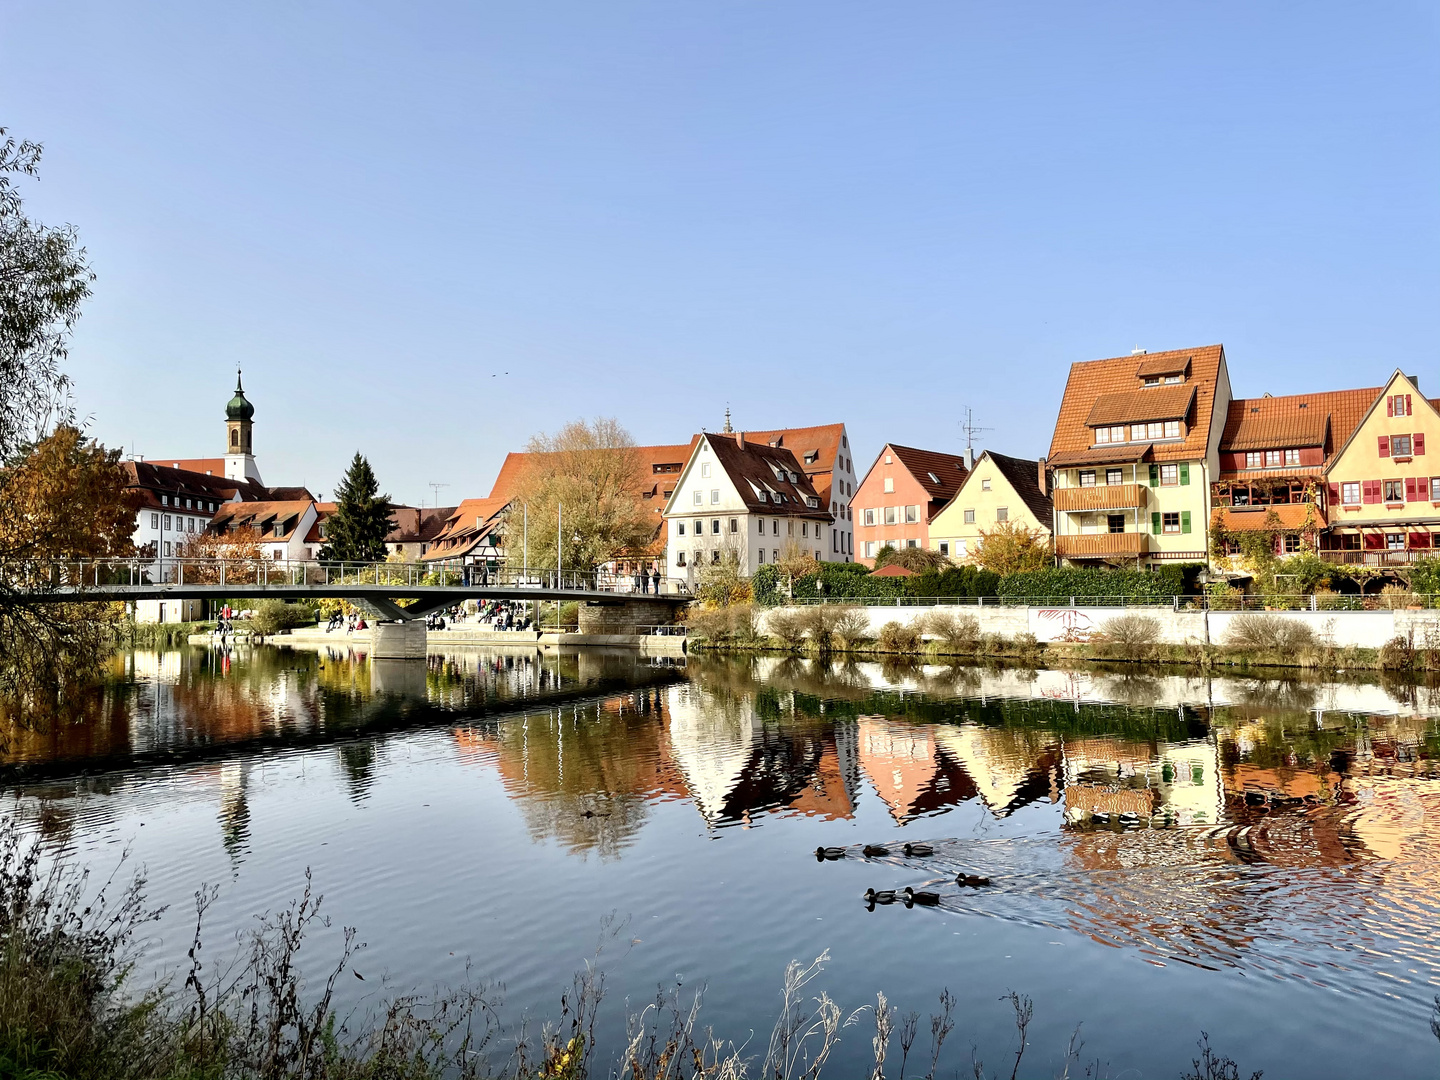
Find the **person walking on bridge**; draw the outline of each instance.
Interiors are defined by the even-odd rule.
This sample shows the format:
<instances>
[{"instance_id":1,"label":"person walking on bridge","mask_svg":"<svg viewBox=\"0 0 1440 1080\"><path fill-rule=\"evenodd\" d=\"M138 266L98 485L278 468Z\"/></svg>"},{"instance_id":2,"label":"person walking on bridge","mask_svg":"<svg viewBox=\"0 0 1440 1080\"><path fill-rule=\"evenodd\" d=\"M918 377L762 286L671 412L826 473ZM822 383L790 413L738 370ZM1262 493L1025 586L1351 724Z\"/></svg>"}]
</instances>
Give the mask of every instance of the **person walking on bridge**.
<instances>
[{"instance_id":1,"label":"person walking on bridge","mask_svg":"<svg viewBox=\"0 0 1440 1080\"><path fill-rule=\"evenodd\" d=\"M652 565L651 580L653 587L653 593L658 596L660 592L661 576L660 571L657 563Z\"/></svg>"}]
</instances>

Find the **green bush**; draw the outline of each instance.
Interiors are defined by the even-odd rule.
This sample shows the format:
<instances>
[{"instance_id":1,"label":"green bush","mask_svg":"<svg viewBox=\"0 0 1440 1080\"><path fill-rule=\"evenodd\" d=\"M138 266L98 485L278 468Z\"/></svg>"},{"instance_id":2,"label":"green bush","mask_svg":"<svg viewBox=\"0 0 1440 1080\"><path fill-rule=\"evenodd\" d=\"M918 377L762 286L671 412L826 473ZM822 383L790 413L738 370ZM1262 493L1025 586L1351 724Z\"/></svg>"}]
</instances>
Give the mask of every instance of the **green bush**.
<instances>
[{"instance_id":1,"label":"green bush","mask_svg":"<svg viewBox=\"0 0 1440 1080\"><path fill-rule=\"evenodd\" d=\"M967 565L958 567L950 566L942 569L922 571L903 581L903 594L912 597L943 597L970 598L995 596L1001 579L998 574L973 566Z\"/></svg>"},{"instance_id":2,"label":"green bush","mask_svg":"<svg viewBox=\"0 0 1440 1080\"><path fill-rule=\"evenodd\" d=\"M1152 571L1058 568L1008 575L1000 580L997 592L1001 598L1017 601L1057 602L1074 597L1077 602L1123 597L1133 602L1148 603L1166 603L1186 592L1186 568L1179 564Z\"/></svg>"},{"instance_id":3,"label":"green bush","mask_svg":"<svg viewBox=\"0 0 1440 1080\"><path fill-rule=\"evenodd\" d=\"M1411 584L1414 591L1419 594L1426 595L1432 595L1440 593L1440 557L1431 556L1420 559L1413 564L1411 571Z\"/></svg>"},{"instance_id":4,"label":"green bush","mask_svg":"<svg viewBox=\"0 0 1440 1080\"><path fill-rule=\"evenodd\" d=\"M251 629L256 633L267 636L286 630L317 622L316 608L306 604L292 604L276 599L264 599L258 604L250 621Z\"/></svg>"},{"instance_id":5,"label":"green bush","mask_svg":"<svg viewBox=\"0 0 1440 1080\"><path fill-rule=\"evenodd\" d=\"M871 577L869 568L859 563L821 563L818 571L797 578L793 584L793 597L798 600L824 599L828 601L875 597L889 598L903 595L904 579ZM762 606L773 607L786 602L785 577L778 566L767 564L757 569L751 580L755 603Z\"/></svg>"}]
</instances>

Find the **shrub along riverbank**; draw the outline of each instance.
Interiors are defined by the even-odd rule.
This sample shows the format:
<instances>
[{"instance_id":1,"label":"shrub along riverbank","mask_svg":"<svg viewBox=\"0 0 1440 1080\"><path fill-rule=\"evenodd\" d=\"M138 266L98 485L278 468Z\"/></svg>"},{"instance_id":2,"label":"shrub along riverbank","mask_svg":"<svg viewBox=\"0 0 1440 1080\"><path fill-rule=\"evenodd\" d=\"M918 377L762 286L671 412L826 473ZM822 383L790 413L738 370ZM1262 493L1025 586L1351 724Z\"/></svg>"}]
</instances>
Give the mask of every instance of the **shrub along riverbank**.
<instances>
[{"instance_id":1,"label":"shrub along riverbank","mask_svg":"<svg viewBox=\"0 0 1440 1080\"><path fill-rule=\"evenodd\" d=\"M822 1076L843 1032L874 1051L870 1077L938 1076L955 1023L955 998L946 990L925 1028L914 1013L903 1016L884 997L846 1014L816 983L829 953L807 965L793 960L785 972L779 1014L767 1044L747 1037L737 1046L700 1027L700 991L663 990L641 1011L627 1011L623 1030L615 1031L616 1060L604 1060L597 1050L597 1011L604 994L604 976L588 964L561 999L559 1019L542 1025L501 1026L495 991L471 986L433 996L383 996L368 1016L340 1015L338 988L364 944L346 927L334 962L310 982L301 973L300 950L312 932L328 924L307 876L302 896L258 921L230 959L204 952L204 916L217 893L203 887L196 895L195 931L185 977L142 989L131 982L143 956L138 943L161 913L147 906L143 878L99 888L63 860L46 867L39 848L11 820L0 826L0 1076L28 1080L474 1080L583 1080L591 1076L623 1076L630 1080L730 1080ZM1013 991L1004 996L1014 1010L1014 1043L999 1074L1021 1075L1034 1004ZM1202 1033L1199 1058L1180 1074L1183 1080L1239 1080L1236 1063L1212 1050ZM1063 1074L1081 1073L1079 1027L1063 1051ZM986 1075L971 1043L969 1073ZM1087 1077L1110 1075L1098 1061L1084 1070Z\"/></svg>"},{"instance_id":2,"label":"shrub along riverbank","mask_svg":"<svg viewBox=\"0 0 1440 1080\"><path fill-rule=\"evenodd\" d=\"M1163 643L1161 621L1143 613L1119 613L1083 640L1043 643L1030 633L1006 635L983 632L975 615L946 608L935 608L908 622L891 621L872 632L864 609L842 604L815 604L763 612L748 605L692 610L687 615L692 651L763 652L818 656L839 655L887 657L900 656L941 661L1006 659L1043 667L1090 661L1192 666L1205 670L1217 668L1284 667L1329 672L1372 670L1402 673L1440 672L1440 638L1395 637L1379 649L1329 644L1308 626L1273 614L1257 613L1235 616L1223 642L1178 644Z\"/></svg>"}]
</instances>

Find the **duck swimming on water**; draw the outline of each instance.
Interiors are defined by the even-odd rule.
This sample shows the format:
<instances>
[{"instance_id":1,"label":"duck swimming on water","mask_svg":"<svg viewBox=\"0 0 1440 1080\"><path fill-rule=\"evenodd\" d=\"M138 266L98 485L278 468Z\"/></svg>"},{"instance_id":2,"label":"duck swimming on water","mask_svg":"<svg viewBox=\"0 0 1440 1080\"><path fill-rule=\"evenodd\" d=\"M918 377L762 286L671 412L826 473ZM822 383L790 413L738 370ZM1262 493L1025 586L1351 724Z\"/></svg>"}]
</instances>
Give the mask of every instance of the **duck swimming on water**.
<instances>
[{"instance_id":1,"label":"duck swimming on water","mask_svg":"<svg viewBox=\"0 0 1440 1080\"><path fill-rule=\"evenodd\" d=\"M888 904L893 903L896 899L896 894L894 890L886 890L878 892L871 888L867 888L863 898L865 902L872 905L877 904Z\"/></svg>"},{"instance_id":2,"label":"duck swimming on water","mask_svg":"<svg viewBox=\"0 0 1440 1080\"><path fill-rule=\"evenodd\" d=\"M845 858L846 850L844 847L826 847L822 846L817 848L815 853L817 861L834 860L839 860Z\"/></svg>"},{"instance_id":3,"label":"duck swimming on water","mask_svg":"<svg viewBox=\"0 0 1440 1080\"><path fill-rule=\"evenodd\" d=\"M962 872L957 876L956 881L957 884L970 887L983 887L988 886L992 883L989 878L984 876L966 874Z\"/></svg>"},{"instance_id":4,"label":"duck swimming on water","mask_svg":"<svg viewBox=\"0 0 1440 1080\"><path fill-rule=\"evenodd\" d=\"M903 891L904 901L908 907L913 905L932 906L938 905L941 896L937 893L926 891L916 891L907 886Z\"/></svg>"},{"instance_id":5,"label":"duck swimming on water","mask_svg":"<svg viewBox=\"0 0 1440 1080\"><path fill-rule=\"evenodd\" d=\"M924 843L906 843L903 850L906 856L914 856L921 857L933 855L934 850L931 845Z\"/></svg>"},{"instance_id":6,"label":"duck swimming on water","mask_svg":"<svg viewBox=\"0 0 1440 1080\"><path fill-rule=\"evenodd\" d=\"M873 857L888 856L890 853L888 848L879 845L867 844L862 848L862 854L867 857Z\"/></svg>"}]
</instances>

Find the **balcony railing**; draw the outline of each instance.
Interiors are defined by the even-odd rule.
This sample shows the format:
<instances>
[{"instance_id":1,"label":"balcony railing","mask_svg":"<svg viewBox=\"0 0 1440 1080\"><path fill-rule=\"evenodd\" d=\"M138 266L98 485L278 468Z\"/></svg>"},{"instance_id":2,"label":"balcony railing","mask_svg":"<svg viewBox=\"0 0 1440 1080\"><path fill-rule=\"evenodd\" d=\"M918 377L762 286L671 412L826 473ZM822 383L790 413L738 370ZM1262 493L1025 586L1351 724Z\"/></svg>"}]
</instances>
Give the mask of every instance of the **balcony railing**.
<instances>
[{"instance_id":1,"label":"balcony railing","mask_svg":"<svg viewBox=\"0 0 1440 1080\"><path fill-rule=\"evenodd\" d=\"M1093 512L1111 510L1134 510L1145 506L1147 495L1146 486L1135 484L1124 484L1088 487L1067 487L1055 488L1052 492L1055 510L1062 512Z\"/></svg>"},{"instance_id":2,"label":"balcony railing","mask_svg":"<svg viewBox=\"0 0 1440 1080\"><path fill-rule=\"evenodd\" d=\"M1062 558L1074 559L1094 558L1139 557L1148 551L1149 534L1142 532L1124 532L1118 533L1077 534L1059 535L1054 538L1057 555Z\"/></svg>"},{"instance_id":3,"label":"balcony railing","mask_svg":"<svg viewBox=\"0 0 1440 1080\"><path fill-rule=\"evenodd\" d=\"M1435 549L1424 549L1406 550L1368 549L1370 550L1321 550L1317 552L1322 560L1339 564L1381 567L1392 566L1409 566L1422 559L1435 557L1437 553Z\"/></svg>"}]
</instances>

